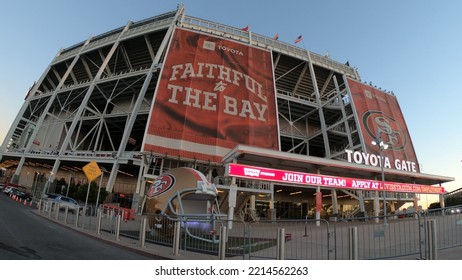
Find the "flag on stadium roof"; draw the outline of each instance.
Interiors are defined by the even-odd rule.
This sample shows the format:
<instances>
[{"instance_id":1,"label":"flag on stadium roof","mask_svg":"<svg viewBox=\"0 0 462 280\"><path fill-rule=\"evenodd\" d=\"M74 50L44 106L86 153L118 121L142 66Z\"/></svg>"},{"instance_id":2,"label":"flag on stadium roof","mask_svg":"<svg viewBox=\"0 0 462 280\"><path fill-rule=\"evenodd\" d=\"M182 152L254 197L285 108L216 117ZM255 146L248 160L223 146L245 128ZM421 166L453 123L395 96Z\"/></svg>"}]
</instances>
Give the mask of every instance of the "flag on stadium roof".
<instances>
[{"instance_id":1,"label":"flag on stadium roof","mask_svg":"<svg viewBox=\"0 0 462 280\"><path fill-rule=\"evenodd\" d=\"M295 44L299 43L302 39L302 35L301 35L297 37L294 41Z\"/></svg>"},{"instance_id":2,"label":"flag on stadium roof","mask_svg":"<svg viewBox=\"0 0 462 280\"><path fill-rule=\"evenodd\" d=\"M245 27L241 29L244 31L248 31L249 30L249 26L248 25Z\"/></svg>"},{"instance_id":3,"label":"flag on stadium roof","mask_svg":"<svg viewBox=\"0 0 462 280\"><path fill-rule=\"evenodd\" d=\"M279 38L279 36L277 32L273 38L273 40L278 40Z\"/></svg>"}]
</instances>

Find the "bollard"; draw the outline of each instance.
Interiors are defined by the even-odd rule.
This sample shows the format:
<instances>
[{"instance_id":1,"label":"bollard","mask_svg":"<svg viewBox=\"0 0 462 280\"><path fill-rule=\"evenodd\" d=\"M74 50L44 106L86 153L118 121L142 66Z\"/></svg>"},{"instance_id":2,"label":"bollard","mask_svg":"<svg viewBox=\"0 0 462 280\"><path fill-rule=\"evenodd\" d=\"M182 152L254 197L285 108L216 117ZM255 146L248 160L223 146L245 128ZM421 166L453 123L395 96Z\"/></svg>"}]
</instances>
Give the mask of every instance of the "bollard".
<instances>
[{"instance_id":1,"label":"bollard","mask_svg":"<svg viewBox=\"0 0 462 280\"><path fill-rule=\"evenodd\" d=\"M47 202L48 215L50 219L51 217L53 203L51 202Z\"/></svg>"},{"instance_id":2,"label":"bollard","mask_svg":"<svg viewBox=\"0 0 462 280\"><path fill-rule=\"evenodd\" d=\"M96 233L97 235L101 235L101 230L102 216L101 212L98 208L97 212L97 216Z\"/></svg>"},{"instance_id":3,"label":"bollard","mask_svg":"<svg viewBox=\"0 0 462 280\"><path fill-rule=\"evenodd\" d=\"M181 226L180 222L176 221L174 225L174 232L173 249L173 255L177 256L178 254L179 256L180 238L181 230Z\"/></svg>"},{"instance_id":4,"label":"bollard","mask_svg":"<svg viewBox=\"0 0 462 280\"><path fill-rule=\"evenodd\" d=\"M358 260L358 231L357 227L350 227L348 228L349 240L349 260Z\"/></svg>"},{"instance_id":5,"label":"bollard","mask_svg":"<svg viewBox=\"0 0 462 280\"><path fill-rule=\"evenodd\" d=\"M56 203L55 206L55 220L59 220L59 214L60 208L60 204Z\"/></svg>"},{"instance_id":6,"label":"bollard","mask_svg":"<svg viewBox=\"0 0 462 280\"><path fill-rule=\"evenodd\" d=\"M427 220L426 223L426 241L427 239L426 246L426 259L429 260L437 260L437 253L438 249L437 246L436 225L436 220Z\"/></svg>"},{"instance_id":7,"label":"bollard","mask_svg":"<svg viewBox=\"0 0 462 280\"><path fill-rule=\"evenodd\" d=\"M220 260L224 260L226 256L226 251L227 233L227 228L226 226L222 226L220 229L220 233L219 248L219 258Z\"/></svg>"},{"instance_id":8,"label":"bollard","mask_svg":"<svg viewBox=\"0 0 462 280\"><path fill-rule=\"evenodd\" d=\"M120 241L120 231L121 221L121 217L119 214L116 218L115 236L115 240L118 241Z\"/></svg>"},{"instance_id":9,"label":"bollard","mask_svg":"<svg viewBox=\"0 0 462 280\"><path fill-rule=\"evenodd\" d=\"M280 260L284 260L285 258L285 230L284 228L280 228L278 229L277 246L277 259Z\"/></svg>"},{"instance_id":10,"label":"bollard","mask_svg":"<svg viewBox=\"0 0 462 280\"><path fill-rule=\"evenodd\" d=\"M80 213L79 212L81 211L78 211L75 216L75 226L77 229L79 225L79 221Z\"/></svg>"},{"instance_id":11,"label":"bollard","mask_svg":"<svg viewBox=\"0 0 462 280\"><path fill-rule=\"evenodd\" d=\"M140 237L139 244L140 242L140 247L145 247L145 243L146 231L147 220L146 217L143 217L141 221L140 232Z\"/></svg>"},{"instance_id":12,"label":"bollard","mask_svg":"<svg viewBox=\"0 0 462 280\"><path fill-rule=\"evenodd\" d=\"M42 199L40 199L38 203L38 212L41 213L42 211L41 212L42 208L41 210L42 206L41 207L42 203Z\"/></svg>"},{"instance_id":13,"label":"bollard","mask_svg":"<svg viewBox=\"0 0 462 280\"><path fill-rule=\"evenodd\" d=\"M64 215L64 224L67 224L68 213L69 211L68 207L66 204Z\"/></svg>"}]
</instances>

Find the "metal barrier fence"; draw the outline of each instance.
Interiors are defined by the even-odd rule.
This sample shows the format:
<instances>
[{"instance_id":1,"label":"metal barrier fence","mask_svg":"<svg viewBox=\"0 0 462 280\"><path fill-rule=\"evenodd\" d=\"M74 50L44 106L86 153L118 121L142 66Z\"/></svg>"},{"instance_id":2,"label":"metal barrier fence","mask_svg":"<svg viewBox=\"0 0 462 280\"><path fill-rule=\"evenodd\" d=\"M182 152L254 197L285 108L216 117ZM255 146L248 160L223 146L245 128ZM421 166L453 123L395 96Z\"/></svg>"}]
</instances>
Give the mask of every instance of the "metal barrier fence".
<instances>
[{"instance_id":1,"label":"metal barrier fence","mask_svg":"<svg viewBox=\"0 0 462 280\"><path fill-rule=\"evenodd\" d=\"M278 238L279 229L284 229L283 241L285 246L285 259L310 259L325 260L332 259L331 253L331 249L333 249L334 241L331 237L331 230L329 222L325 220L280 220L276 221L261 221L249 223L249 230L248 234L249 246L249 259L278 259L278 249L276 245Z\"/></svg>"},{"instance_id":2,"label":"metal barrier fence","mask_svg":"<svg viewBox=\"0 0 462 280\"><path fill-rule=\"evenodd\" d=\"M437 251L462 245L462 207L439 209L422 213L414 213L403 215L389 215L384 225L383 216L333 221L322 220L264 220L249 222L238 220L228 220L224 217L212 215L200 217L185 216L173 217L162 215L136 215L131 219L127 219L126 213L114 211L101 207L97 209L89 208L83 213L72 212L54 202L42 200L38 202L39 212L43 215L68 225L85 229L114 240L137 244L142 247L159 246L170 248L173 255L183 254L188 251L205 254L212 258L263 259L345 260L350 259L385 259L410 256L416 259L437 259Z\"/></svg>"},{"instance_id":3,"label":"metal barrier fence","mask_svg":"<svg viewBox=\"0 0 462 280\"><path fill-rule=\"evenodd\" d=\"M430 220L434 220L436 223L436 229L437 245L438 249L442 250L451 248L459 246L462 246L462 204L457 206L450 207L439 209L435 209L429 210L423 215L424 223L426 223Z\"/></svg>"},{"instance_id":4,"label":"metal barrier fence","mask_svg":"<svg viewBox=\"0 0 462 280\"><path fill-rule=\"evenodd\" d=\"M382 259L412 255L422 257L422 234L421 219L420 215L412 215L411 217L401 218L396 215L391 215L387 217L387 224L383 222L382 217L375 217L350 219L346 222L341 220L334 224L335 244L335 259L350 259L350 228L356 228L357 239L356 254L358 259Z\"/></svg>"}]
</instances>

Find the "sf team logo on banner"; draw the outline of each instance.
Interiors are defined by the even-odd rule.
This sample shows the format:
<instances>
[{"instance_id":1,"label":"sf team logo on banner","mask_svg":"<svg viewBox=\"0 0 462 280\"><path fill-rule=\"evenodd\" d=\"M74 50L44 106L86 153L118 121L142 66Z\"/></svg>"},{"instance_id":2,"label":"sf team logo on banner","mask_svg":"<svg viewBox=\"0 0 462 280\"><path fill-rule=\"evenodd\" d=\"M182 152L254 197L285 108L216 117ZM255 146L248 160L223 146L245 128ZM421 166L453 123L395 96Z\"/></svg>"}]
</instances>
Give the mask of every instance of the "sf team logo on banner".
<instances>
[{"instance_id":1,"label":"sf team logo on banner","mask_svg":"<svg viewBox=\"0 0 462 280\"><path fill-rule=\"evenodd\" d=\"M148 197L154 197L166 192L172 188L175 183L175 177L169 174L164 174L166 175L159 176L153 183L149 188L147 194Z\"/></svg>"},{"instance_id":2,"label":"sf team logo on banner","mask_svg":"<svg viewBox=\"0 0 462 280\"><path fill-rule=\"evenodd\" d=\"M402 170L404 169L398 167L404 164L407 166L411 165L416 167L407 171L420 172L417 158L405 120L397 100L396 96L360 82L351 79L347 79L348 86L351 94L352 101L358 117L359 126L364 140L365 150L360 152L371 155L378 153L378 148L371 142L378 137L390 147L383 152L383 156L388 158L393 163L397 163L391 168Z\"/></svg>"},{"instance_id":3,"label":"sf team logo on banner","mask_svg":"<svg viewBox=\"0 0 462 280\"><path fill-rule=\"evenodd\" d=\"M382 139L385 143L389 145L389 149L398 151L399 150L405 150L407 143L407 137L404 131L405 131L396 120L392 117L380 111L375 110L371 110L364 113L362 120L364 124L366 131L371 138L375 138L376 134L381 135Z\"/></svg>"}]
</instances>

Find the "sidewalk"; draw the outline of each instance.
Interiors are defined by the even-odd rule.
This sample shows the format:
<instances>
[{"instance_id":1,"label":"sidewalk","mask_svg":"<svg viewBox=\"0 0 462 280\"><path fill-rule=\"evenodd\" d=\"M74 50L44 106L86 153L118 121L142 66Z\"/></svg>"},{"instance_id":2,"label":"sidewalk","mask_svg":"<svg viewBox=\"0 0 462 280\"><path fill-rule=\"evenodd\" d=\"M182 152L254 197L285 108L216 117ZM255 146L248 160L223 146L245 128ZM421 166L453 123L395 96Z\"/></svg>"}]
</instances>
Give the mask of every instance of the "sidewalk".
<instances>
[{"instance_id":1,"label":"sidewalk","mask_svg":"<svg viewBox=\"0 0 462 280\"><path fill-rule=\"evenodd\" d=\"M462 246L457 246L459 247L455 247L446 249L438 250L437 255L437 260L441 261L442 260L462 260ZM416 260L420 259L418 255L412 255L410 256L398 257L392 258L389 260Z\"/></svg>"},{"instance_id":2,"label":"sidewalk","mask_svg":"<svg viewBox=\"0 0 462 280\"><path fill-rule=\"evenodd\" d=\"M76 227L70 223L66 224L47 215L43 215L36 209L33 213L41 217L60 225L81 233L93 238L98 239L116 246L128 249L142 254L151 256L155 259L178 260L219 260L218 255L213 255L200 253L189 251L180 250L180 254L176 255L173 254L173 248L171 247L158 245L146 242L144 247L141 247L139 241L132 238L125 237L121 235L118 242L113 235L103 234L97 234L95 229ZM92 219L96 220L96 217L83 217L86 219Z\"/></svg>"}]
</instances>

